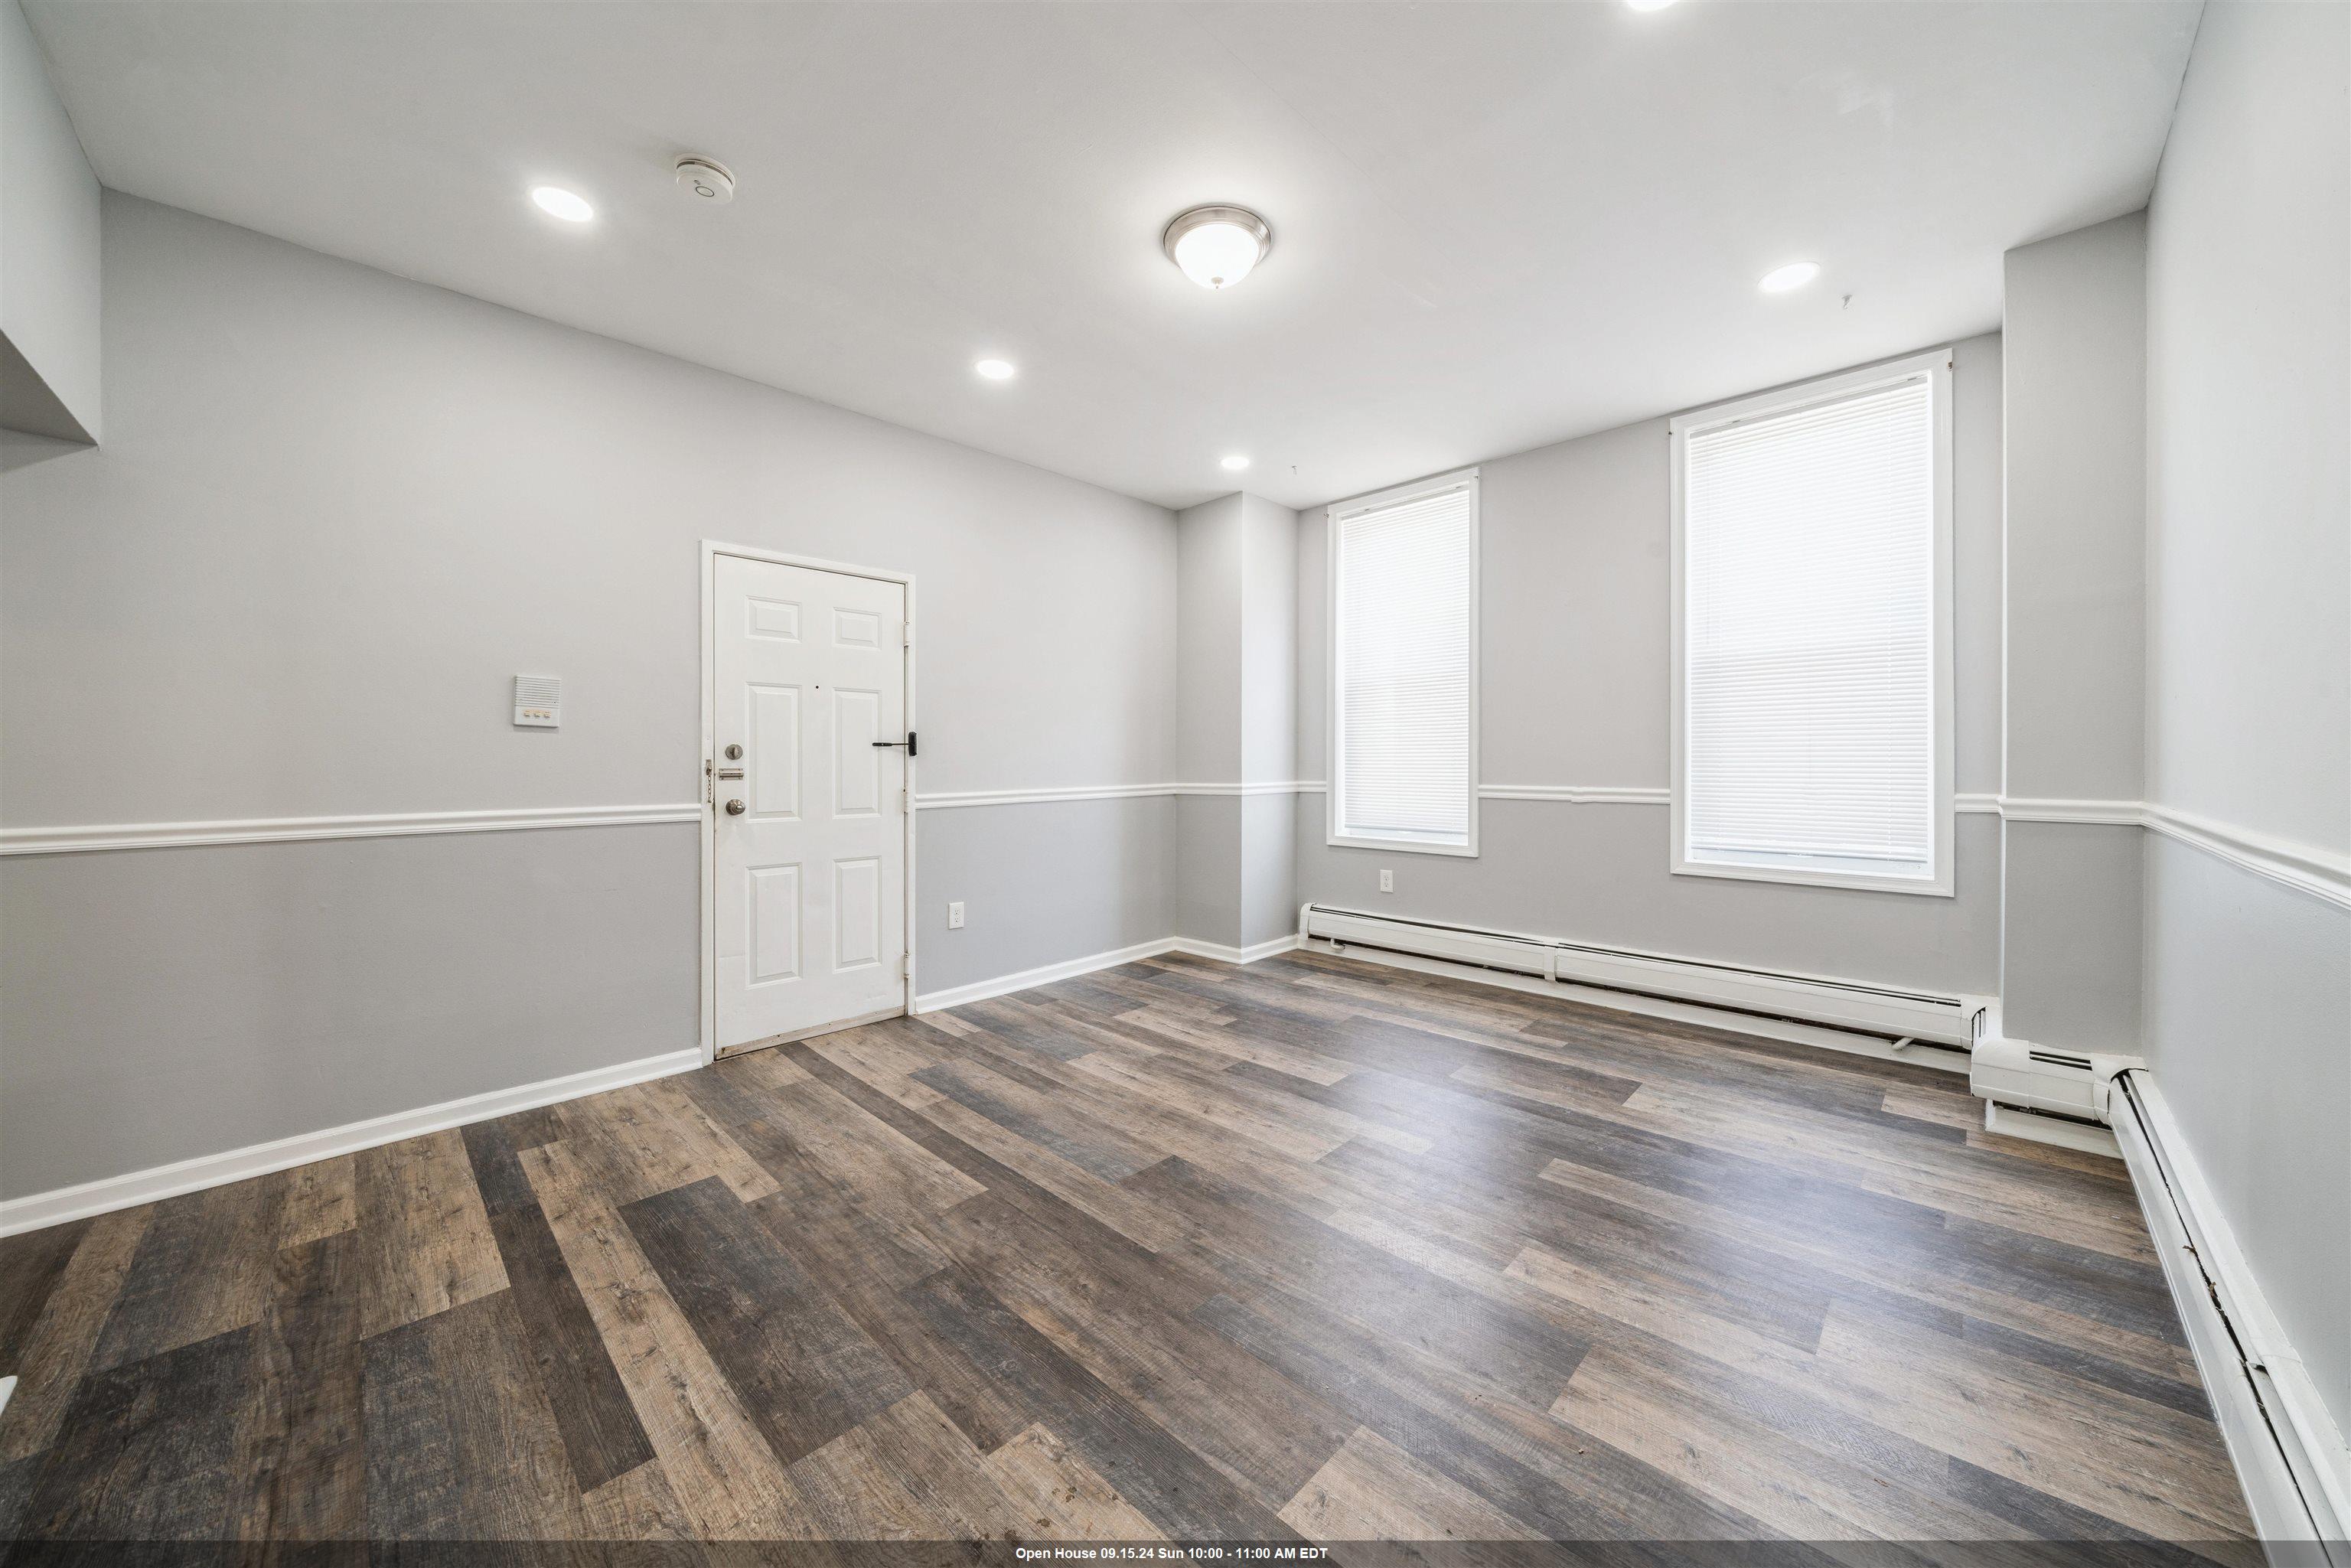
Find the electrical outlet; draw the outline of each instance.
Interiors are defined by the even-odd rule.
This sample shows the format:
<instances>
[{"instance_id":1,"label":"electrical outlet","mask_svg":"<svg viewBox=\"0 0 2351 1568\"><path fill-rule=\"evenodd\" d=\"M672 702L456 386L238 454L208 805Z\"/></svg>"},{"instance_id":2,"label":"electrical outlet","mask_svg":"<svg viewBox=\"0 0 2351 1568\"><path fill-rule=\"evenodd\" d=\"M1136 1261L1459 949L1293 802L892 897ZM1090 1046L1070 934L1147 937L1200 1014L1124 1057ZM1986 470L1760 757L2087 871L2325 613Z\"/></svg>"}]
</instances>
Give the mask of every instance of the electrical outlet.
<instances>
[{"instance_id":1,"label":"electrical outlet","mask_svg":"<svg viewBox=\"0 0 2351 1568\"><path fill-rule=\"evenodd\" d=\"M961 901L948 903L946 925L950 929L962 929L965 924L965 905Z\"/></svg>"},{"instance_id":2,"label":"electrical outlet","mask_svg":"<svg viewBox=\"0 0 2351 1568\"><path fill-rule=\"evenodd\" d=\"M1384 868L1379 871L1379 890L1383 893L1394 893L1394 873L1392 870Z\"/></svg>"}]
</instances>

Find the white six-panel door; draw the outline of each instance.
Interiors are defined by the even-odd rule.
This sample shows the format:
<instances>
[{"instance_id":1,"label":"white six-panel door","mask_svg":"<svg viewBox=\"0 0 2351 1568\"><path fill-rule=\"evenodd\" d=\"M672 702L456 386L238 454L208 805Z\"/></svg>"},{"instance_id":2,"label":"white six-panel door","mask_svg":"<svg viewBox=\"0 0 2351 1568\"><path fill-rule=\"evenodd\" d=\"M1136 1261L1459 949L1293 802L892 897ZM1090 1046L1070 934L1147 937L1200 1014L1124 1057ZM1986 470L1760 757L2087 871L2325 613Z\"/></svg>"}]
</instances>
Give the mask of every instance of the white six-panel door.
<instances>
[{"instance_id":1,"label":"white six-panel door","mask_svg":"<svg viewBox=\"0 0 2351 1568\"><path fill-rule=\"evenodd\" d=\"M713 557L715 815L715 1018L717 1051L811 1034L899 1011L904 1004L905 750L874 743L904 740L906 586L899 582L722 554Z\"/></svg>"}]
</instances>

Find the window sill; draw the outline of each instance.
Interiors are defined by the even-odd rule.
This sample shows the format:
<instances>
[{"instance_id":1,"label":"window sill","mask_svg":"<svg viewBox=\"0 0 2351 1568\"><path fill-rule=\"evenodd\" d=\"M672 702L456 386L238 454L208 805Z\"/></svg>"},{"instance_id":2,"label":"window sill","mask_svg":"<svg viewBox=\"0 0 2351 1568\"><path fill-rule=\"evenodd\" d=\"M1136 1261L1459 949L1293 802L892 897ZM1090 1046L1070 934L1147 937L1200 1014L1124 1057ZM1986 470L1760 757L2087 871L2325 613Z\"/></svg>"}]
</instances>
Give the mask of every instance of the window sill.
<instances>
[{"instance_id":1,"label":"window sill","mask_svg":"<svg viewBox=\"0 0 2351 1568\"><path fill-rule=\"evenodd\" d=\"M1892 893L1938 897L1955 897L1954 883L1948 870L1937 877L1874 876L1865 873L1810 869L1793 866L1767 866L1722 862L1676 860L1670 864L1671 874L1858 891Z\"/></svg>"},{"instance_id":2,"label":"window sill","mask_svg":"<svg viewBox=\"0 0 2351 1568\"><path fill-rule=\"evenodd\" d=\"M1465 844L1451 844L1396 838L1351 836L1331 833L1326 835L1326 843L1334 847L1421 854L1432 854L1465 858L1479 858L1474 837Z\"/></svg>"}]
</instances>

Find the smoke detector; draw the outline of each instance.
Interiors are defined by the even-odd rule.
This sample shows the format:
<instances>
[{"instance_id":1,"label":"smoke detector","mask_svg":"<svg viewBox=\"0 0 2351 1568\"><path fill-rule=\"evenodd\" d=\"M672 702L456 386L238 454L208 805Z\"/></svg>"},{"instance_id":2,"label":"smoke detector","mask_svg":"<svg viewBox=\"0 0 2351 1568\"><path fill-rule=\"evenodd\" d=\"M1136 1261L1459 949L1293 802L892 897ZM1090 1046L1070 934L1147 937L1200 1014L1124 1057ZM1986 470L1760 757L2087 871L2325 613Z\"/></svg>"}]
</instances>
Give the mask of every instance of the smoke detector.
<instances>
[{"instance_id":1,"label":"smoke detector","mask_svg":"<svg viewBox=\"0 0 2351 1568\"><path fill-rule=\"evenodd\" d=\"M678 184L691 198L716 205L728 204L734 197L735 180L730 171L715 161L688 155L675 163L675 176Z\"/></svg>"}]
</instances>

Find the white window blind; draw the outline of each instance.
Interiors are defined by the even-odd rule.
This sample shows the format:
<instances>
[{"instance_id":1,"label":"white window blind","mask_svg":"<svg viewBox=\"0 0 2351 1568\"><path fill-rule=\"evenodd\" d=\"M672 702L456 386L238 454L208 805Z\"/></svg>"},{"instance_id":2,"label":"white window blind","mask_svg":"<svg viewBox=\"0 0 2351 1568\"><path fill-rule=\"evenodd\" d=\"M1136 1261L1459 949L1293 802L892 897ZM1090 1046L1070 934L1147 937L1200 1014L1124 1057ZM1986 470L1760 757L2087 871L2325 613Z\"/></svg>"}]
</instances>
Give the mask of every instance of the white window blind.
<instances>
[{"instance_id":1,"label":"white window blind","mask_svg":"<svg viewBox=\"0 0 2351 1568\"><path fill-rule=\"evenodd\" d=\"M1473 714L1476 483L1473 477L1333 518L1332 530L1334 608L1332 838L1464 852L1474 852Z\"/></svg>"},{"instance_id":2,"label":"white window blind","mask_svg":"<svg viewBox=\"0 0 2351 1568\"><path fill-rule=\"evenodd\" d=\"M1936 880L1938 870L1938 460L1936 376L1922 372L1898 382L1687 432L1682 444L1683 716L1679 858L1683 869L1740 865L1813 873L1802 880Z\"/></svg>"}]
</instances>

